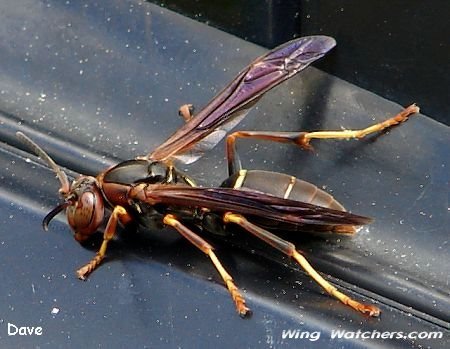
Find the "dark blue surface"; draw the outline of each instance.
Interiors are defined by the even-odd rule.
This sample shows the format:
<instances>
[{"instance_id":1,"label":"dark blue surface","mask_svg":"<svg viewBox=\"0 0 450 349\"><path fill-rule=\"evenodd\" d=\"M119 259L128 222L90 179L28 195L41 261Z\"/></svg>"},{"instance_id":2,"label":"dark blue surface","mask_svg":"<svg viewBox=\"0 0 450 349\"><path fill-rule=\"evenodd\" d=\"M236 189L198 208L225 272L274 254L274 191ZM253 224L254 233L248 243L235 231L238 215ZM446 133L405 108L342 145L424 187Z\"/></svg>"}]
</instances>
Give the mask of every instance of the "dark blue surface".
<instances>
[{"instance_id":1,"label":"dark blue surface","mask_svg":"<svg viewBox=\"0 0 450 349\"><path fill-rule=\"evenodd\" d=\"M420 114L408 122L380 136L361 141L314 143L316 153L303 152L291 146L243 141L238 146L245 167L284 172L312 182L330 192L351 211L376 218L353 239L298 236L290 237L318 269L357 298L376 302L383 311L380 319L367 319L328 297L294 264L250 238L238 236L225 242L206 236L217 247L217 253L244 292L255 315L249 320L239 319L228 294L208 259L175 233L142 231L135 235L125 232L111 245L106 262L85 283L76 279L73 271L92 257L98 245L83 249L73 239L63 216L51 223L48 234L41 230L41 219L57 202L57 181L47 168L35 163L36 158L24 152L13 134L19 129L31 136L71 173L95 174L114 162L150 152L184 122L177 115L178 106L191 101L200 108L242 68L264 51L260 48L150 4L134 2L38 2L24 1L1 4L0 43L0 121L1 157L0 188L0 272L0 347L200 347L331 347L449 347L449 327L448 180L449 128ZM242 125L241 129L294 130L359 128L398 112L402 107L312 68L263 97ZM445 340L330 340L330 331L339 329L377 331L444 331ZM217 185L227 176L222 143L186 171L202 184ZM43 336L7 336L7 322L25 326L43 326ZM319 341L282 339L282 330L321 331Z\"/></svg>"}]
</instances>

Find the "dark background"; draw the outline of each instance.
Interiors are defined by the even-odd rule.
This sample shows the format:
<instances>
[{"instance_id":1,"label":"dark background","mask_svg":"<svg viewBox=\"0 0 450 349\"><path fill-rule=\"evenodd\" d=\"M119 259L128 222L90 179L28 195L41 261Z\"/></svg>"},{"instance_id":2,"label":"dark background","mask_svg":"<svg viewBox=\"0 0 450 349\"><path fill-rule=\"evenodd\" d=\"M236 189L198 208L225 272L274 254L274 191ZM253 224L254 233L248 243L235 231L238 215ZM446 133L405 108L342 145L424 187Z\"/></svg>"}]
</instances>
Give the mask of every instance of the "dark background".
<instances>
[{"instance_id":1,"label":"dark background","mask_svg":"<svg viewBox=\"0 0 450 349\"><path fill-rule=\"evenodd\" d=\"M63 214L53 220L47 233L41 227L42 218L59 202L55 175L14 136L20 130L36 140L72 178L81 173L95 175L110 165L148 153L184 123L177 115L178 105L190 102L201 108L250 61L267 51L261 47L148 2L117 0L102 1L19 0L0 3L0 300L0 348L126 348L314 348L450 348L450 314L448 234L449 128L421 114L383 134L360 141L327 141L314 143L315 153L303 152L289 145L240 141L239 152L245 168L271 170L289 174L311 182L333 194L350 211L376 219L351 239L302 235L288 236L320 272L345 292L362 301L379 305L383 312L380 318L366 318L326 295L296 264L254 239L236 231L227 239L204 234L245 295L254 315L247 322L238 317L225 287L208 259L174 231L122 230L110 245L106 262L84 283L76 279L74 270L92 258L100 243L97 239L84 248L75 242ZM313 66L266 94L238 127L244 130L328 130L364 127L402 110L398 104L320 70ZM218 186L227 175L223 142L196 163L181 168L203 185ZM440 340L414 339L330 340L330 332L337 329L352 331L442 331L446 337ZM338 39L340 47L322 59L335 68L347 46L362 55L365 42L347 42L331 32ZM8 336L7 323L23 326L43 326L43 336ZM282 339L282 330L320 331L322 335L319 341ZM433 56L423 68L442 78L438 69ZM249 7L249 18L265 23L272 23ZM395 53L388 51L381 62L400 59ZM356 57L350 68L362 71L357 65L367 62ZM291 38L287 20L271 28L284 28ZM426 101L413 96L429 116ZM400 27L395 35L408 34L408 28ZM231 16L222 9L222 17Z\"/></svg>"},{"instance_id":2,"label":"dark background","mask_svg":"<svg viewBox=\"0 0 450 349\"><path fill-rule=\"evenodd\" d=\"M422 1L418 0L381 2L377 1L342 1L328 0L316 1L280 0L268 1L252 0L246 1L170 0L153 2L159 4L252 42L271 48L295 37L321 33L335 37L338 44L333 54L315 66L334 75L403 105L415 102L419 104L423 113L445 124L450 125L450 110L448 99L450 88L450 52L449 45L450 31L448 21L450 10L450 1Z\"/></svg>"}]
</instances>

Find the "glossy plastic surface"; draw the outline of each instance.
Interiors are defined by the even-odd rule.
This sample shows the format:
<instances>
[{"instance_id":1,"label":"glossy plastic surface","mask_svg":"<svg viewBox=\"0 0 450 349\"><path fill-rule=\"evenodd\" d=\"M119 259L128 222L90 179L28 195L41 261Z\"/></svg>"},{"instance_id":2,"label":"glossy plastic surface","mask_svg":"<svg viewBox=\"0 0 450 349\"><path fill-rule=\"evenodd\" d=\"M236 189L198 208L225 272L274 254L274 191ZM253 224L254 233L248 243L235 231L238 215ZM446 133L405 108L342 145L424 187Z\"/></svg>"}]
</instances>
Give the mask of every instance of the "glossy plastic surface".
<instances>
[{"instance_id":1,"label":"glossy plastic surface","mask_svg":"<svg viewBox=\"0 0 450 349\"><path fill-rule=\"evenodd\" d=\"M56 178L14 138L19 129L37 141L59 164L70 169L69 174L95 174L113 163L148 153L184 123L176 114L180 104L193 103L200 108L263 49L150 4L131 1L88 2L32 1L1 3L0 60L0 179L0 264L1 268L0 339L1 347L200 347L330 347L448 347L450 317L448 232L449 128L419 114L406 123L379 136L360 141L326 141L314 143L315 153L304 152L291 146L243 141L238 144L243 164L250 169L270 169L305 179L332 193L350 211L376 218L352 239L299 235L289 237L317 268L356 298L378 303L383 313L380 318L366 318L327 296L297 266L250 237L235 236L225 242L214 236L206 236L245 294L254 314L250 320L240 320L227 293L209 260L173 231L124 233L111 246L105 263L85 283L77 280L73 271L92 257L98 244L85 249L74 241L62 215L51 224L48 234L41 229L41 218L58 203ZM266 95L239 127L243 129L274 130L297 130L359 128L397 113L402 107L315 69L311 68ZM187 173L203 185L218 185L227 176L223 142L198 162L186 168ZM443 331L444 340L415 339L330 339L331 330L356 331ZM43 326L42 336L8 336L7 323L19 326ZM321 332L317 341L282 338L282 332L289 329Z\"/></svg>"}]
</instances>

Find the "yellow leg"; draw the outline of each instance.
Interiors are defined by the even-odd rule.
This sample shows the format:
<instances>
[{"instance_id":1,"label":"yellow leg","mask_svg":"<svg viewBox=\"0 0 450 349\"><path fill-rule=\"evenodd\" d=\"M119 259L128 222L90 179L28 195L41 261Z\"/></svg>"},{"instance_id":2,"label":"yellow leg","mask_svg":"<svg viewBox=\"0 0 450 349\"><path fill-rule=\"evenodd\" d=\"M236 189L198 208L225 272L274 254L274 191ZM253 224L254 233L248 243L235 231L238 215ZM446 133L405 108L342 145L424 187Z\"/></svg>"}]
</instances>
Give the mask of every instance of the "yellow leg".
<instances>
[{"instance_id":1,"label":"yellow leg","mask_svg":"<svg viewBox=\"0 0 450 349\"><path fill-rule=\"evenodd\" d=\"M363 304L355 300L344 294L338 290L321 276L310 264L303 255L301 255L298 251L294 250L291 257L295 259L306 272L328 293L339 300L343 303L347 305L360 312L367 314L371 316L379 316L380 312L379 308L373 305Z\"/></svg>"},{"instance_id":2,"label":"yellow leg","mask_svg":"<svg viewBox=\"0 0 450 349\"><path fill-rule=\"evenodd\" d=\"M165 224L174 228L195 246L207 255L208 255L214 265L218 271L229 291L234 302L238 312L241 317L245 317L251 314L250 309L245 305L245 301L235 284L230 274L226 271L213 251L213 247L199 236L182 224L175 216L169 214L164 217L163 221Z\"/></svg>"},{"instance_id":3,"label":"yellow leg","mask_svg":"<svg viewBox=\"0 0 450 349\"><path fill-rule=\"evenodd\" d=\"M380 310L377 306L363 304L353 299L339 291L321 276L297 250L293 244L280 238L277 236L251 223L244 217L238 214L230 213L226 213L224 216L224 222L237 224L249 232L272 246L288 256L294 258L300 265L325 291L345 304L358 311L373 316L377 316L380 314Z\"/></svg>"},{"instance_id":4,"label":"yellow leg","mask_svg":"<svg viewBox=\"0 0 450 349\"><path fill-rule=\"evenodd\" d=\"M192 104L183 104L179 109L179 114L185 121L186 122L190 121L190 120L193 116L193 114L194 108Z\"/></svg>"},{"instance_id":5,"label":"yellow leg","mask_svg":"<svg viewBox=\"0 0 450 349\"><path fill-rule=\"evenodd\" d=\"M409 117L411 115L419 112L419 108L416 104L412 104L393 117L381 122L359 130L326 131L308 132L305 133L301 136L300 143L303 146L308 146L311 139L346 139L357 138L359 139L376 132L379 132L385 129L406 121Z\"/></svg>"},{"instance_id":6,"label":"yellow leg","mask_svg":"<svg viewBox=\"0 0 450 349\"><path fill-rule=\"evenodd\" d=\"M94 258L88 263L82 267L77 270L77 275L80 280L85 280L88 275L100 265L106 254L107 247L108 243L112 238L116 231L118 221L127 222L131 219L127 211L121 206L116 206L113 211L109 219L106 227L104 232L103 241L99 250Z\"/></svg>"},{"instance_id":7,"label":"yellow leg","mask_svg":"<svg viewBox=\"0 0 450 349\"><path fill-rule=\"evenodd\" d=\"M260 131L236 131L227 136L226 143L226 149L229 175L235 174L242 169L235 145L237 139L243 138L264 140L268 141L294 144L302 148L312 150L310 143L311 139L341 139L362 138L372 133L381 131L385 129L405 121L413 114L419 112L419 107L414 104L412 104L393 117L381 122L360 130L321 131L313 132L282 132Z\"/></svg>"}]
</instances>

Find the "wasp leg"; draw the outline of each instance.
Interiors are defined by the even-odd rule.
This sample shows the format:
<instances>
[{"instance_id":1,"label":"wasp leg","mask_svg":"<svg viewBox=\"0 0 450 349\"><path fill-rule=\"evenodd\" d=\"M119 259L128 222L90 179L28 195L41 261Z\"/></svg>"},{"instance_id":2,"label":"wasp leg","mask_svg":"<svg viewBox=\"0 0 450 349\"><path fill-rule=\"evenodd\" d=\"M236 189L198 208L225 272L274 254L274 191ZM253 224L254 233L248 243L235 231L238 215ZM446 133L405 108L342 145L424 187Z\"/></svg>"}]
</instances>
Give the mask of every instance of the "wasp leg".
<instances>
[{"instance_id":1,"label":"wasp leg","mask_svg":"<svg viewBox=\"0 0 450 349\"><path fill-rule=\"evenodd\" d=\"M294 244L284 240L273 234L251 223L244 217L238 214L230 213L226 213L224 216L224 222L237 224L252 234L288 256L294 258L300 265L325 291L345 304L360 312L373 316L377 316L380 314L380 310L377 306L363 304L342 293L322 277L296 249Z\"/></svg>"},{"instance_id":2,"label":"wasp leg","mask_svg":"<svg viewBox=\"0 0 450 349\"><path fill-rule=\"evenodd\" d=\"M192 104L183 104L179 109L178 113L185 121L186 122L191 121L189 120L193 117L194 109L194 108Z\"/></svg>"},{"instance_id":3,"label":"wasp leg","mask_svg":"<svg viewBox=\"0 0 450 349\"><path fill-rule=\"evenodd\" d=\"M103 235L103 241L99 250L94 258L88 263L82 267L77 270L77 275L80 280L85 280L88 275L99 266L105 256L108 243L112 238L115 234L118 221L121 221L122 223L126 223L130 222L131 218L127 211L121 206L116 206L113 211L109 219Z\"/></svg>"},{"instance_id":4,"label":"wasp leg","mask_svg":"<svg viewBox=\"0 0 450 349\"><path fill-rule=\"evenodd\" d=\"M370 134L381 131L385 129L406 121L410 115L419 112L419 107L414 104L412 104L393 117L381 122L359 130L322 131L312 132L279 132L237 131L229 135L226 142L229 176L241 170L241 166L235 146L236 138L249 138L265 140L284 143L291 143L306 149L313 149L310 145L311 139L341 139L362 138Z\"/></svg>"},{"instance_id":5,"label":"wasp leg","mask_svg":"<svg viewBox=\"0 0 450 349\"><path fill-rule=\"evenodd\" d=\"M251 314L250 309L245 304L245 300L234 283L231 276L224 268L213 251L213 247L203 239L185 226L174 216L169 214L164 217L163 221L165 224L174 228L184 237L188 240L195 246L207 255L208 255L221 276L227 287L235 304L237 311L241 317L245 317Z\"/></svg>"},{"instance_id":6,"label":"wasp leg","mask_svg":"<svg viewBox=\"0 0 450 349\"><path fill-rule=\"evenodd\" d=\"M382 131L388 128L406 121L409 117L411 115L419 112L419 108L416 104L412 104L393 117L386 120L370 126L363 129L357 130L326 131L310 132L305 133L299 141L301 146L309 147L309 143L311 139L348 139L355 138L359 139L373 133Z\"/></svg>"}]
</instances>

